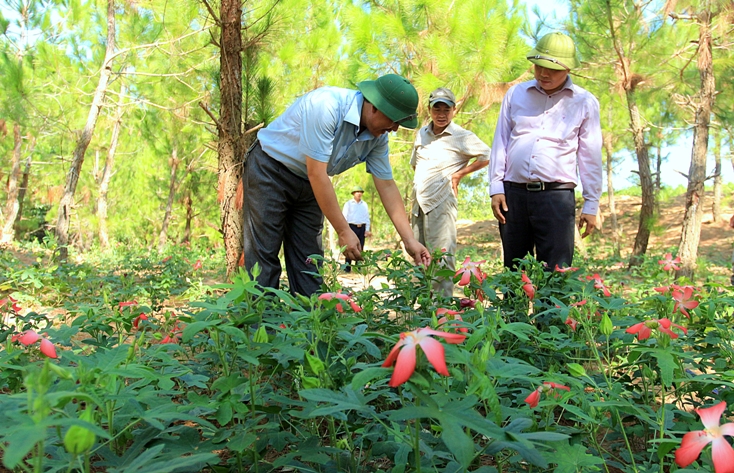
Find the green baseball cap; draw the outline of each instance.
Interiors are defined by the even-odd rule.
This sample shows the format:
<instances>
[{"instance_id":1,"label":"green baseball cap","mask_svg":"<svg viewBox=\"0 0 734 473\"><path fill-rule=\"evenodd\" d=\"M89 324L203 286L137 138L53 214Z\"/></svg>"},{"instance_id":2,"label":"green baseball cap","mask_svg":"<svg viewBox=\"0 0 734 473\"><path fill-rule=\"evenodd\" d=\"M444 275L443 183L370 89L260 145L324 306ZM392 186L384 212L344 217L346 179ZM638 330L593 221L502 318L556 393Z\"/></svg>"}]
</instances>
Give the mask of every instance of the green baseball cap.
<instances>
[{"instance_id":1,"label":"green baseball cap","mask_svg":"<svg viewBox=\"0 0 734 473\"><path fill-rule=\"evenodd\" d=\"M392 121L406 128L414 129L418 126L417 111L419 99L417 91L407 79L397 74L387 74L375 80L360 81L357 86L367 100Z\"/></svg>"},{"instance_id":2,"label":"green baseball cap","mask_svg":"<svg viewBox=\"0 0 734 473\"><path fill-rule=\"evenodd\" d=\"M359 186L356 186L352 189L351 194L358 192L364 193L364 189L363 188Z\"/></svg>"},{"instance_id":3,"label":"green baseball cap","mask_svg":"<svg viewBox=\"0 0 734 473\"><path fill-rule=\"evenodd\" d=\"M547 34L538 41L535 48L528 53L527 58L529 61L539 66L554 70L568 70L577 68L581 65L576 56L576 49L573 41L569 36L556 32Z\"/></svg>"}]
</instances>

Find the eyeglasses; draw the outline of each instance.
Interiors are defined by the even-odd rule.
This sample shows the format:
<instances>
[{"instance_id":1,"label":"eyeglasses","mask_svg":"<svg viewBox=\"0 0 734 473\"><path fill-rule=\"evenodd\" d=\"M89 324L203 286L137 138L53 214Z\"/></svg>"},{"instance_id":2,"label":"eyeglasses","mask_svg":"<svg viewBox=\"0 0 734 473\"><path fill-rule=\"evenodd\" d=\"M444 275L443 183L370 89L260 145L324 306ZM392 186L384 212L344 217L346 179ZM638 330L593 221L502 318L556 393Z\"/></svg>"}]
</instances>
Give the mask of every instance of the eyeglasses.
<instances>
[{"instance_id":1,"label":"eyeglasses","mask_svg":"<svg viewBox=\"0 0 734 473\"><path fill-rule=\"evenodd\" d=\"M412 114L398 120L393 120L394 123L399 125L403 125L403 124L411 121L416 119L418 115L419 114L415 113Z\"/></svg>"},{"instance_id":2,"label":"eyeglasses","mask_svg":"<svg viewBox=\"0 0 734 473\"><path fill-rule=\"evenodd\" d=\"M528 56L527 59L545 60L559 65L563 67L564 69L569 70L571 69L563 63L554 58L538 55L534 55L536 56Z\"/></svg>"}]
</instances>

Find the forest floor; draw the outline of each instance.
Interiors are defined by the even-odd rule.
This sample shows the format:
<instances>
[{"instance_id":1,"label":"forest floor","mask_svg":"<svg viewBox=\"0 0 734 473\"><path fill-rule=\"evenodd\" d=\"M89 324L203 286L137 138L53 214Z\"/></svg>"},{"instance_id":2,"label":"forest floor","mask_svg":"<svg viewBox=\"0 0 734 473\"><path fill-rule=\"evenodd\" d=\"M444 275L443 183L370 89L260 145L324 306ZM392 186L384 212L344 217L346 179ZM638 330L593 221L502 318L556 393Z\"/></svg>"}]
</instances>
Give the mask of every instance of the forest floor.
<instances>
[{"instance_id":1,"label":"forest floor","mask_svg":"<svg viewBox=\"0 0 734 473\"><path fill-rule=\"evenodd\" d=\"M734 244L734 229L729 228L729 219L734 211L727 199L722 202L721 218L715 222L711 210L710 195L707 195L700 238L698 257L706 262L706 266L717 279L717 282L728 283L730 273L731 257ZM662 256L678 246L680 240L682 225L682 218L685 208L685 195L682 194L660 203L660 210L651 232L647 253ZM458 253L474 248L483 260L500 260L502 255L497 219L491 217L487 220L476 221L461 219L457 222ZM639 196L620 195L615 197L615 202L620 249L620 260L627 262L632 251L639 223L641 200ZM600 217L601 229L588 238L582 241L582 247L597 259L613 257L612 230L612 222L607 199L603 198L600 207ZM353 287L358 285L359 276L351 274L342 274L339 280ZM372 243L369 239L366 245L369 249L379 249L389 246L383 242ZM577 251L584 251L578 244Z\"/></svg>"}]
</instances>

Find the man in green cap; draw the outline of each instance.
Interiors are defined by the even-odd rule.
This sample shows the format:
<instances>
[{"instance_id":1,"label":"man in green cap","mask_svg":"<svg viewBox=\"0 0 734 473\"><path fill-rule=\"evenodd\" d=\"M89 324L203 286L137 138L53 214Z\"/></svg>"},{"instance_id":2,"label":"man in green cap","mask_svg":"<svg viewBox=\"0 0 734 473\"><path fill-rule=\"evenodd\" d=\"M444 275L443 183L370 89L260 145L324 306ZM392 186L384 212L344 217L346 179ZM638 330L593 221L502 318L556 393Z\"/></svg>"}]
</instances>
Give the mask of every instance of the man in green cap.
<instances>
[{"instance_id":1,"label":"man in green cap","mask_svg":"<svg viewBox=\"0 0 734 473\"><path fill-rule=\"evenodd\" d=\"M365 237L371 236L369 210L367 203L361 199L364 192L363 188L359 186L355 186L351 192L353 198L347 201L343 206L342 213L348 223L351 230L355 233L359 240L361 248L364 251L365 243ZM351 264L352 260L345 256L345 272L351 272Z\"/></svg>"},{"instance_id":2,"label":"man in green cap","mask_svg":"<svg viewBox=\"0 0 734 473\"><path fill-rule=\"evenodd\" d=\"M324 216L329 220L337 233L339 246L344 248L345 257L351 260L361 260L361 244L342 214L330 177L364 162L386 210L401 238L406 250L418 264L430 265L430 253L413 235L400 192L393 179L388 152L388 133L401 127L416 128L418 95L411 83L399 75L387 74L377 79L359 82L356 90L333 87L321 87L302 96L281 115L258 133L258 139L248 152L244 168L244 256L246 269L251 273L256 263L261 268L257 280L262 286L277 288L282 270L278 254L283 245L290 292L309 295L319 290L322 282L320 277L314 275L318 269L311 255L323 256L322 235Z\"/></svg>"},{"instance_id":3,"label":"man in green cap","mask_svg":"<svg viewBox=\"0 0 734 473\"><path fill-rule=\"evenodd\" d=\"M584 203L578 223L579 230L585 227L582 237L588 236L595 229L602 184L601 133L598 100L590 93L572 82L568 72L580 65L573 40L562 33L551 33L542 37L526 57L534 65L535 79L510 87L503 100L491 150L489 175L493 214L498 220L504 255L504 265L509 268L529 254L546 263L549 270L570 266L573 260L575 228L575 188L579 179L582 184Z\"/></svg>"}]
</instances>

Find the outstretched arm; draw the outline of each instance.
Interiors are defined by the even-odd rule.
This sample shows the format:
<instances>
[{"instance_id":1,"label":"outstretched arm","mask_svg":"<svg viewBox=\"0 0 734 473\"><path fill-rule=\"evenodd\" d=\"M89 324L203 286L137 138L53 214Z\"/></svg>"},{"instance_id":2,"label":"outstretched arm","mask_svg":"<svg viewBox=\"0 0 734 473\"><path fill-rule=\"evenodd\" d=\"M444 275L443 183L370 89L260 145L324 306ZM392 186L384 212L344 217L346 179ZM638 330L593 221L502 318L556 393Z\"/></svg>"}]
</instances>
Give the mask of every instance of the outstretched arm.
<instances>
[{"instance_id":1,"label":"outstretched arm","mask_svg":"<svg viewBox=\"0 0 734 473\"><path fill-rule=\"evenodd\" d=\"M393 179L387 180L379 179L373 176L373 180L384 207L402 240L407 251L414 260L417 265L421 265L428 266L431 261L431 256L429 251L414 237L413 232L407 217L401 194Z\"/></svg>"},{"instance_id":2,"label":"outstretched arm","mask_svg":"<svg viewBox=\"0 0 734 473\"><path fill-rule=\"evenodd\" d=\"M363 260L361 253L362 249L358 238L349 226L339 206L335 191L326 171L327 167L327 163L317 161L307 156L306 160L308 177L316 199L320 208L325 216L333 226L338 236L338 243L340 247L345 247L344 254L347 259L358 261Z\"/></svg>"}]
</instances>

